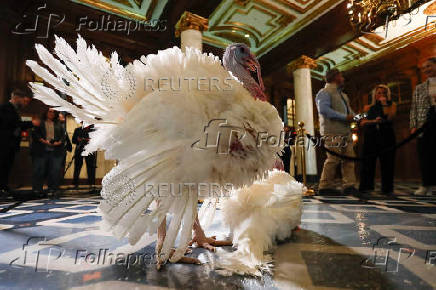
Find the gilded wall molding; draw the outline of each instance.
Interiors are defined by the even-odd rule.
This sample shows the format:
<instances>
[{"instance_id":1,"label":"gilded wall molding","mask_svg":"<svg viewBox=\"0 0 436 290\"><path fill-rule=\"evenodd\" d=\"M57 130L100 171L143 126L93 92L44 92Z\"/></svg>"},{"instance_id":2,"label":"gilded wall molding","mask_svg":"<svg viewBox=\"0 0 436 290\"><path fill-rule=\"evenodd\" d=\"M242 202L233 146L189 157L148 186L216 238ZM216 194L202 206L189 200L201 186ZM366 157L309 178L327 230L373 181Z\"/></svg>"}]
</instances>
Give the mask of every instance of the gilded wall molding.
<instances>
[{"instance_id":1,"label":"gilded wall molding","mask_svg":"<svg viewBox=\"0 0 436 290\"><path fill-rule=\"evenodd\" d=\"M314 69L318 66L317 61L305 55L302 55L301 57L288 64L286 67L288 73L292 75L292 74L295 70L305 68Z\"/></svg>"},{"instance_id":2,"label":"gilded wall molding","mask_svg":"<svg viewBox=\"0 0 436 290\"><path fill-rule=\"evenodd\" d=\"M191 29L196 30L203 32L208 30L208 19L192 13L185 11L182 15L177 23L176 22L175 29L175 35L176 37L180 37L180 33L185 30Z\"/></svg>"}]
</instances>

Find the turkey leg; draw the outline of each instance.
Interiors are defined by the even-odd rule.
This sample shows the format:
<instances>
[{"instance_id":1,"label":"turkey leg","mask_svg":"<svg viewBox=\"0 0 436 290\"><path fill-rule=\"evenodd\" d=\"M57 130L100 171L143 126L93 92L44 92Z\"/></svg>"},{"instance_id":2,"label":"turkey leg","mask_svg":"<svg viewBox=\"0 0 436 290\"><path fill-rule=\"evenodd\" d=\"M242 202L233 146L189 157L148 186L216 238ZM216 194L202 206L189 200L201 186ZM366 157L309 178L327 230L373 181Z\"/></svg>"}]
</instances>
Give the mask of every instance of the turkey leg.
<instances>
[{"instance_id":1,"label":"turkey leg","mask_svg":"<svg viewBox=\"0 0 436 290\"><path fill-rule=\"evenodd\" d=\"M217 241L215 236L210 237L206 237L206 236L201 226L198 217L198 215L195 220L193 228L194 232L194 236L192 242L191 240L191 244L195 244L199 247L201 247L211 251L215 251L215 247L222 246L230 246L232 245L232 241L226 241L228 240L221 241Z\"/></svg>"},{"instance_id":2,"label":"turkey leg","mask_svg":"<svg viewBox=\"0 0 436 290\"><path fill-rule=\"evenodd\" d=\"M166 236L166 216L158 228L158 236L156 244L156 254L157 264L156 266L157 270L160 270L164 262L160 260L160 255L164 240ZM196 258L188 257L184 256L175 263L196 264L201 264L200 260ZM171 258L175 251L176 250L172 249L169 256Z\"/></svg>"}]
</instances>

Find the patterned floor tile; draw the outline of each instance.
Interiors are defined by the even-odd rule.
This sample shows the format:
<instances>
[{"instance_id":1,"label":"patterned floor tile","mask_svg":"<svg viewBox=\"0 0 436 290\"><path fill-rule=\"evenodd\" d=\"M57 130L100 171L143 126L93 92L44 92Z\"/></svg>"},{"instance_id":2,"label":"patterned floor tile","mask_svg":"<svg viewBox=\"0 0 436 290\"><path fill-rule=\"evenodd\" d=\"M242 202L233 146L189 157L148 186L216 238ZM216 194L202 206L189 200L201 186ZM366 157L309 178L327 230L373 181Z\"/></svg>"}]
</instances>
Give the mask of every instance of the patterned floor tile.
<instances>
[{"instance_id":1,"label":"patterned floor tile","mask_svg":"<svg viewBox=\"0 0 436 290\"><path fill-rule=\"evenodd\" d=\"M74 289L133 288L154 287L158 289L169 288L210 289L262 289L433 289L436 285L436 196L417 197L412 195L418 184L396 184L396 192L401 193L392 197L386 197L376 193L367 200L349 196L321 197L303 197L304 205L301 227L290 239L279 243L274 254L275 265L273 275L265 273L262 279L236 276L224 277L214 271L215 255L202 249L194 249L192 255L205 263L201 266L172 264L167 265L160 271L155 270L154 236L145 236L134 246L129 245L127 239L118 240L98 227L101 220L97 208L100 198L94 195L77 196L70 190L68 194L57 200L43 199L24 202L4 213L0 213L0 289L24 288L47 289L69 288ZM221 214L219 210L207 234L216 234L220 238L228 236L228 231L221 223ZM0 205L0 209L15 204L9 200Z\"/></svg>"}]
</instances>

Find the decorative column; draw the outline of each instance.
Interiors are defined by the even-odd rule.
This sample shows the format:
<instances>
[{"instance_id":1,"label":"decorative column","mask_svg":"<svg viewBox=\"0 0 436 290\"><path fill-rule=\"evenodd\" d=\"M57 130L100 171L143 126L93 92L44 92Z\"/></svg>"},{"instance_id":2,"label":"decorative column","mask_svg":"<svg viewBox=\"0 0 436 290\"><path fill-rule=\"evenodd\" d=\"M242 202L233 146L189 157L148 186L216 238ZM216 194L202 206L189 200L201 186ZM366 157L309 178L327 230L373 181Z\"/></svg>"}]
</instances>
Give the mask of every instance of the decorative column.
<instances>
[{"instance_id":1,"label":"decorative column","mask_svg":"<svg viewBox=\"0 0 436 290\"><path fill-rule=\"evenodd\" d=\"M185 52L186 47L191 47L196 48L202 51L202 32L208 30L208 19L192 13L185 11L177 23L175 27L175 36L181 38L181 51Z\"/></svg>"},{"instance_id":2,"label":"decorative column","mask_svg":"<svg viewBox=\"0 0 436 290\"><path fill-rule=\"evenodd\" d=\"M312 95L311 70L312 69L317 67L316 61L304 55L287 66L288 72L293 74L295 99L295 122L304 122L304 127L309 134L313 136L314 132L313 93ZM317 180L317 167L315 147L311 143L308 147L310 140L306 138L305 140L306 160L306 171L309 183Z\"/></svg>"}]
</instances>

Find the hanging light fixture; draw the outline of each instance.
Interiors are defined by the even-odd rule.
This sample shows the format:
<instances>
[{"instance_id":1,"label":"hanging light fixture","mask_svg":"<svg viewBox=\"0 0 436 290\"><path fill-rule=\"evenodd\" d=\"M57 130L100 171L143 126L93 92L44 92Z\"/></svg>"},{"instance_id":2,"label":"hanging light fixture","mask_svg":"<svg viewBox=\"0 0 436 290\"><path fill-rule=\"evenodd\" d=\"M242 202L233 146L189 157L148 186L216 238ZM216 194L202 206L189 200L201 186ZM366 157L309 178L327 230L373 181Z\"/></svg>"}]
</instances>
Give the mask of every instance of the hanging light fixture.
<instances>
[{"instance_id":1,"label":"hanging light fixture","mask_svg":"<svg viewBox=\"0 0 436 290\"><path fill-rule=\"evenodd\" d=\"M370 32L382 24L386 25L393 20L398 19L399 15L409 12L417 7L431 0L350 0L347 4L347 8L351 24L357 29L363 32Z\"/></svg>"}]
</instances>

